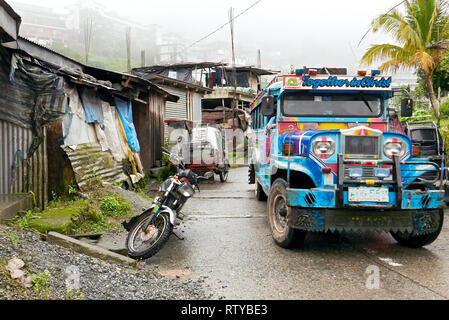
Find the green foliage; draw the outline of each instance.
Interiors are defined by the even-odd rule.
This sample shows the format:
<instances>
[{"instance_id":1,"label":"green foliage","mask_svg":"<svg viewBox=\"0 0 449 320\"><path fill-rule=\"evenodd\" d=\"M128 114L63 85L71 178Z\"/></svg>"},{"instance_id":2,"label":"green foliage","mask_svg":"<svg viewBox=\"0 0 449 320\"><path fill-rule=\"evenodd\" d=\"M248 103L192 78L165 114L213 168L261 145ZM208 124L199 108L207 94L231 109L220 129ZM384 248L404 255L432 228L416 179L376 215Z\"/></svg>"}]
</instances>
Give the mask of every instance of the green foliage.
<instances>
[{"instance_id":1,"label":"green foliage","mask_svg":"<svg viewBox=\"0 0 449 320\"><path fill-rule=\"evenodd\" d=\"M77 187L72 184L70 186L69 184L68 191L69 196L77 196L79 192L77 188Z\"/></svg>"},{"instance_id":2,"label":"green foliage","mask_svg":"<svg viewBox=\"0 0 449 320\"><path fill-rule=\"evenodd\" d=\"M174 169L171 164L172 163L168 163L166 167L161 171L160 172L156 181L157 184L161 184L162 183L174 173Z\"/></svg>"},{"instance_id":3,"label":"green foliage","mask_svg":"<svg viewBox=\"0 0 449 320\"><path fill-rule=\"evenodd\" d=\"M49 282L51 275L48 271L43 272L45 273L38 274L31 277L31 282L32 280L33 287L35 294L39 294L43 292L48 291Z\"/></svg>"},{"instance_id":4,"label":"green foliage","mask_svg":"<svg viewBox=\"0 0 449 320\"><path fill-rule=\"evenodd\" d=\"M414 69L419 71L422 79L429 79L425 86L430 95L433 90L433 80L432 75L438 67L439 61L433 45L441 41L447 41L449 38L449 18L446 12L446 4L438 0L413 0L404 2L405 11L403 12L396 8L384 14L379 15L372 23L372 29L375 33L381 30L394 38L396 43L394 44L380 44L372 45L366 52L362 58L362 63L368 65L372 65L377 62L382 62L381 69L387 71L396 71L400 69ZM437 115L438 113L438 106L436 101L432 98L432 105Z\"/></svg>"},{"instance_id":5,"label":"green foliage","mask_svg":"<svg viewBox=\"0 0 449 320\"><path fill-rule=\"evenodd\" d=\"M103 199L100 203L100 207L102 211L102 212L105 216L114 217L120 217L125 215L128 214L131 209L130 205L122 198L115 195L111 196L108 196Z\"/></svg>"},{"instance_id":6,"label":"green foliage","mask_svg":"<svg viewBox=\"0 0 449 320\"><path fill-rule=\"evenodd\" d=\"M145 193L147 190L151 180L151 175L152 174L148 173L144 176L145 177L138 182L139 183L134 184L134 189L136 193Z\"/></svg>"},{"instance_id":7,"label":"green foliage","mask_svg":"<svg viewBox=\"0 0 449 320\"><path fill-rule=\"evenodd\" d=\"M21 230L28 228L30 221L33 217L33 211L29 210L23 217L17 220L17 225L20 231Z\"/></svg>"},{"instance_id":8,"label":"green foliage","mask_svg":"<svg viewBox=\"0 0 449 320\"><path fill-rule=\"evenodd\" d=\"M84 296L83 292L79 291L75 291L72 289L67 289L65 296L65 299L72 300L70 299L79 298L83 298Z\"/></svg>"},{"instance_id":9,"label":"green foliage","mask_svg":"<svg viewBox=\"0 0 449 320\"><path fill-rule=\"evenodd\" d=\"M441 104L440 105L440 114L442 119L445 119L449 118L449 99L447 99ZM449 79L448 80L449 82Z\"/></svg>"},{"instance_id":10,"label":"green foliage","mask_svg":"<svg viewBox=\"0 0 449 320\"><path fill-rule=\"evenodd\" d=\"M13 245L15 249L16 248L17 248L20 241L20 240L19 236L17 232L13 230L10 230L6 235Z\"/></svg>"}]
</instances>

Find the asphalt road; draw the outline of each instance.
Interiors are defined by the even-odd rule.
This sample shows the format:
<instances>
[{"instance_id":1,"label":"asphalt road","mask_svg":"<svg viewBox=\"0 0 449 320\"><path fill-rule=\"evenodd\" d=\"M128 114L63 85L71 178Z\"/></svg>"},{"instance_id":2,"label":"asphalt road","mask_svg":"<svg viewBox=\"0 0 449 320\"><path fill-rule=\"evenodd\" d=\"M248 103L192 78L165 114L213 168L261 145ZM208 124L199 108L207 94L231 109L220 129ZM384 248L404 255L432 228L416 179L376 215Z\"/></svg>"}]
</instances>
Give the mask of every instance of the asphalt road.
<instances>
[{"instance_id":1,"label":"asphalt road","mask_svg":"<svg viewBox=\"0 0 449 320\"><path fill-rule=\"evenodd\" d=\"M186 238L182 242L173 236L160 253L147 262L161 270L188 270L185 277L204 280L205 288L217 299L379 299L449 299L449 231L446 223L440 238L433 244L423 249L411 249L398 246L389 234L341 235L309 234L302 249L286 250L276 246L272 239L266 215L266 203L257 201L254 197L253 186L247 184L247 168L231 170L228 182L224 184L217 182L203 186L202 192L189 202L183 211L188 217L176 232ZM366 271L379 270L379 289L367 289L366 282L371 274Z\"/></svg>"}]
</instances>

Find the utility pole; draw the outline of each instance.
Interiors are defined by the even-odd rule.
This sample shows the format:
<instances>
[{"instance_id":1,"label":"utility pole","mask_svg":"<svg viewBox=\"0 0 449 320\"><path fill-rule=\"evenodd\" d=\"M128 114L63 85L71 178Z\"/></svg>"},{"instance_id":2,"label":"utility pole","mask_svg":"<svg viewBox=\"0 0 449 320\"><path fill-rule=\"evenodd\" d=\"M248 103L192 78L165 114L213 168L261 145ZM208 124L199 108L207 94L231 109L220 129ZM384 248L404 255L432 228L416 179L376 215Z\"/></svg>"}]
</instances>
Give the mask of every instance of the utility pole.
<instances>
[{"instance_id":1,"label":"utility pole","mask_svg":"<svg viewBox=\"0 0 449 320\"><path fill-rule=\"evenodd\" d=\"M229 11L230 26L231 32L232 57L232 64L233 72L234 84L233 82L234 88L234 94L232 108L233 119L231 120L233 121L232 125L232 129L235 129L235 112L237 101L237 86L236 65L235 51L234 38L234 9L231 7Z\"/></svg>"},{"instance_id":2,"label":"utility pole","mask_svg":"<svg viewBox=\"0 0 449 320\"><path fill-rule=\"evenodd\" d=\"M141 53L141 67L145 67L146 63L146 54L145 50L142 50Z\"/></svg>"},{"instance_id":3,"label":"utility pole","mask_svg":"<svg viewBox=\"0 0 449 320\"><path fill-rule=\"evenodd\" d=\"M89 57L93 32L93 18L90 12L89 11L84 19L82 27L83 28L84 42L85 64L87 65L89 61Z\"/></svg>"},{"instance_id":4,"label":"utility pole","mask_svg":"<svg viewBox=\"0 0 449 320\"><path fill-rule=\"evenodd\" d=\"M130 72L131 70L131 27L127 26L129 27L126 27L126 40L127 58L127 72Z\"/></svg>"}]
</instances>

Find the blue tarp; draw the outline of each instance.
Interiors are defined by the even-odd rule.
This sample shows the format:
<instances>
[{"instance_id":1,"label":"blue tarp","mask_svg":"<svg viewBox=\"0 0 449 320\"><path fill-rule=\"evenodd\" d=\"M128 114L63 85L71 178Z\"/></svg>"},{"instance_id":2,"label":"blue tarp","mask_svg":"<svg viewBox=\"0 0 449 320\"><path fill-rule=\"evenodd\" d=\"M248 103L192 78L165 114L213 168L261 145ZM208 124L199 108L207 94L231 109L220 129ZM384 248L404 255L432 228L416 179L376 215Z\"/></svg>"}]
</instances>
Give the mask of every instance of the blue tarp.
<instances>
[{"instance_id":1,"label":"blue tarp","mask_svg":"<svg viewBox=\"0 0 449 320\"><path fill-rule=\"evenodd\" d=\"M95 123L96 121L101 124L103 123L103 113L102 108L101 101L97 93L92 89L83 87L81 90L81 98L85 113L86 121L88 123Z\"/></svg>"},{"instance_id":2,"label":"blue tarp","mask_svg":"<svg viewBox=\"0 0 449 320\"><path fill-rule=\"evenodd\" d=\"M124 101L119 98L115 97L115 101L118 112L125 131L129 146L133 152L140 153L140 146L134 124L133 125L132 103L129 101Z\"/></svg>"}]
</instances>

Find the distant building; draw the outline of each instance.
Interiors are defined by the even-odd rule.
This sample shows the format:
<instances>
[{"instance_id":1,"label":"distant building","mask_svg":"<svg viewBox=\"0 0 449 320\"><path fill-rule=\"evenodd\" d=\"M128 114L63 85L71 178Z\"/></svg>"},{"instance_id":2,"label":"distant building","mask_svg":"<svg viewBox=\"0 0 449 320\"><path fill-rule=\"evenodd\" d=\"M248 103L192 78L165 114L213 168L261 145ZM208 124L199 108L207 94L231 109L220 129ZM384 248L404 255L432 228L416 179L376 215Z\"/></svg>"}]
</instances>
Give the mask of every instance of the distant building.
<instances>
[{"instance_id":1,"label":"distant building","mask_svg":"<svg viewBox=\"0 0 449 320\"><path fill-rule=\"evenodd\" d=\"M202 120L202 100L204 96L213 92L212 88L205 85L204 79L206 79L206 75L211 74L214 69L223 64L217 63L202 62L204 63L183 63L162 65L158 65L140 68L136 68L132 70L132 74L145 79L149 80L168 92L173 95L180 97L179 101L175 102L166 102L165 119L168 120L178 119L191 121L199 124ZM166 138L167 140L168 130L166 130Z\"/></svg>"},{"instance_id":2,"label":"distant building","mask_svg":"<svg viewBox=\"0 0 449 320\"><path fill-rule=\"evenodd\" d=\"M233 108L235 102L237 108L243 110L248 110L251 103L262 88L262 76L275 75L279 72L248 66L244 66L234 67L225 66L223 67L217 68L217 70L207 81L206 85L214 89L214 91L204 97L203 102L203 109L214 109L218 107Z\"/></svg>"}]
</instances>

